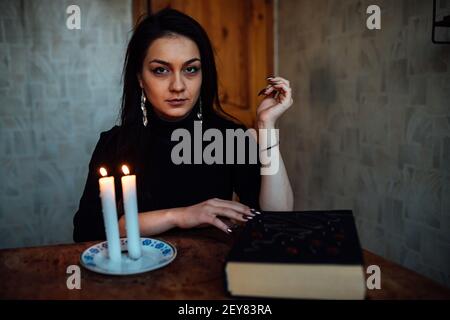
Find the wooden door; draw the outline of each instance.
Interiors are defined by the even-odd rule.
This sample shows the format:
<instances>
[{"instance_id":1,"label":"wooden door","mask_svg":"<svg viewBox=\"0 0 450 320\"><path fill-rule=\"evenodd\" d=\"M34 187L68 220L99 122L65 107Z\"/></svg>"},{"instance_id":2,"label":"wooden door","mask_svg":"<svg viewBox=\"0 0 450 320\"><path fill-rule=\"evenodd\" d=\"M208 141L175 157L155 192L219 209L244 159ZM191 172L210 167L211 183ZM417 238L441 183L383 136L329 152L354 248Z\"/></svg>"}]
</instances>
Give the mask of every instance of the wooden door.
<instances>
[{"instance_id":1,"label":"wooden door","mask_svg":"<svg viewBox=\"0 0 450 320\"><path fill-rule=\"evenodd\" d=\"M156 12L168 6L188 14L198 21L204 28L209 36L216 54L216 62L219 80L219 95L222 106L226 112L236 117L249 127L254 127L256 109L261 97L257 97L257 92L266 85L265 77L273 73L273 0L135 0L133 4L134 21L146 10L150 12Z\"/></svg>"}]
</instances>

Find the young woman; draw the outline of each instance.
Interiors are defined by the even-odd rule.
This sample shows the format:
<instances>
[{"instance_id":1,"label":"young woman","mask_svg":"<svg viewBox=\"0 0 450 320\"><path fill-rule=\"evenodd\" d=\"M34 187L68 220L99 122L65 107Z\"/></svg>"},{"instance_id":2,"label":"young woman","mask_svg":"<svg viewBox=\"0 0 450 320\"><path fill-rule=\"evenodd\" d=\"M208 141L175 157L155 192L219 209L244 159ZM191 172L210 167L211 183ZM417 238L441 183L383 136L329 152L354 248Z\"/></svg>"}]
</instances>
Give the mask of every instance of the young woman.
<instances>
[{"instance_id":1,"label":"young woman","mask_svg":"<svg viewBox=\"0 0 450 320\"><path fill-rule=\"evenodd\" d=\"M245 164L219 162L211 164L193 162L177 164L173 162L173 150L180 141L173 141L172 133L180 128L193 135L200 124L203 131L214 129L226 136L226 129L246 129L232 121L221 108L218 97L217 75L212 46L204 29L191 17L172 9L165 9L144 19L136 28L129 43L124 64L122 105L120 125L102 133L90 161L87 182L74 219L74 241L105 240L105 235L98 183L100 166L107 168L108 174L115 176L120 234L125 235L125 222L121 202L120 181L122 164L127 164L137 176L138 203L140 231L142 236L155 235L175 227L188 228L212 225L227 233L231 232L229 220L246 221L261 210L284 211L293 210L293 194L279 150L278 141L259 143L259 151L279 154L279 168L275 174L261 175L259 162L251 164L248 158ZM280 77L270 77L266 88L260 92L266 96L257 109L257 129L274 129L277 118L292 105L291 90L288 81ZM192 148L193 153L201 153L208 143L204 142L200 149ZM231 201L234 191L240 201ZM231 151L224 147L224 154Z\"/></svg>"}]
</instances>

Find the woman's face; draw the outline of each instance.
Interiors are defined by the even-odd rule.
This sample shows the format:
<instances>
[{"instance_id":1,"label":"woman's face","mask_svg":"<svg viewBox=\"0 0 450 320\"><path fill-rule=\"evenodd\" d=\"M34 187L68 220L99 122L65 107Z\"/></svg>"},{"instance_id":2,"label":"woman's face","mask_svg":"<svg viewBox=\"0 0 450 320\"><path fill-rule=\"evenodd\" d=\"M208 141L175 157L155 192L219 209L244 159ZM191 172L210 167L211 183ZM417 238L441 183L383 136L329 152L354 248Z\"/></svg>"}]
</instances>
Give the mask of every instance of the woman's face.
<instances>
[{"instance_id":1,"label":"woman's face","mask_svg":"<svg viewBox=\"0 0 450 320\"><path fill-rule=\"evenodd\" d=\"M167 36L153 41L147 51L142 68L141 73L138 77L140 85L144 90L147 98L154 108L154 110L161 118L169 120L175 120L183 118L191 111L197 100L200 94L202 78L200 55L197 45L189 38L179 35ZM172 101L175 99L182 99L182 101Z\"/></svg>"}]
</instances>

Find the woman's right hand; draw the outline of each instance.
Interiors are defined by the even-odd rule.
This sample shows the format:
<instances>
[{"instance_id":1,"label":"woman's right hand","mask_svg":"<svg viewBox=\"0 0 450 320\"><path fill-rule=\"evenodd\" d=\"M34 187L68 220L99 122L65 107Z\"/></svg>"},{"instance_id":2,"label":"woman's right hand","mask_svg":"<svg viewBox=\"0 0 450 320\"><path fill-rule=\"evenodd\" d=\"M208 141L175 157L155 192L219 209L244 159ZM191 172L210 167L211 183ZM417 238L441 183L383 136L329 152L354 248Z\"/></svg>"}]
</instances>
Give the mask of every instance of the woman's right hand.
<instances>
[{"instance_id":1,"label":"woman's right hand","mask_svg":"<svg viewBox=\"0 0 450 320\"><path fill-rule=\"evenodd\" d=\"M185 229L199 226L205 224L209 224L215 226L228 234L232 231L229 228L219 217L223 217L245 222L252 218L255 215L248 206L235 201L224 200L216 198L213 198L197 204L187 207L178 208L178 209L175 215L177 227Z\"/></svg>"}]
</instances>

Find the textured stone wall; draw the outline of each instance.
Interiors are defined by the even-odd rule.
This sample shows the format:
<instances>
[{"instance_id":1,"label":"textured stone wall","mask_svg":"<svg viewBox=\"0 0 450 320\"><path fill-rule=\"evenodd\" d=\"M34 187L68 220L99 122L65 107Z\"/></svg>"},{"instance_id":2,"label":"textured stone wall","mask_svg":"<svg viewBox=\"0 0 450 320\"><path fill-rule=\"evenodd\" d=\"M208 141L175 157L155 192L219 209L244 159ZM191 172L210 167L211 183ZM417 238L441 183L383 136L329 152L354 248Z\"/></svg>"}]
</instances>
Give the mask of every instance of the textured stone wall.
<instances>
[{"instance_id":1,"label":"textured stone wall","mask_svg":"<svg viewBox=\"0 0 450 320\"><path fill-rule=\"evenodd\" d=\"M294 189L297 209L330 209L353 208L363 247L436 280L450 287L450 45L434 45L431 41L432 1L420 0L371 1L279 0L279 73L291 81L295 103L280 122L282 147ZM382 12L382 30L370 31L366 29L366 8L372 4L380 5ZM449 15L450 1L441 1L440 9Z\"/></svg>"},{"instance_id":2,"label":"textured stone wall","mask_svg":"<svg viewBox=\"0 0 450 320\"><path fill-rule=\"evenodd\" d=\"M87 175L88 163L100 132L111 128L115 123L119 109L121 90L120 79L125 47L131 31L131 1L80 1L34 1L0 0L0 234L0 248L50 244L72 241L72 219L78 205ZM66 8L71 4L77 4L81 10L81 30L68 30L66 26Z\"/></svg>"}]
</instances>

